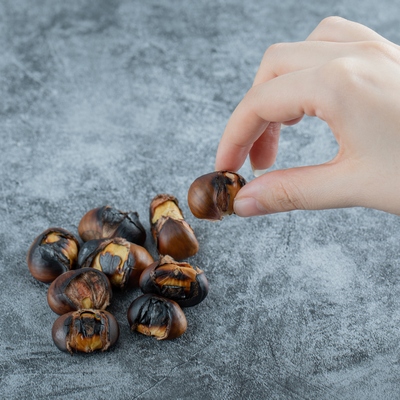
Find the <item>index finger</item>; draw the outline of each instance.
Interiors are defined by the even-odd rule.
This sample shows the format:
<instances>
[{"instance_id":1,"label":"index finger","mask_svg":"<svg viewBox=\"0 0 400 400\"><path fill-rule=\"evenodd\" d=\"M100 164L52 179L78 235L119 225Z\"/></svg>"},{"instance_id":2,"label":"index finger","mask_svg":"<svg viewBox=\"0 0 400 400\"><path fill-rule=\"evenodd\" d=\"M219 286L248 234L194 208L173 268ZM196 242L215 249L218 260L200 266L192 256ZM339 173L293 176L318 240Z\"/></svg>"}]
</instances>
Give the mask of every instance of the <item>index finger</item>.
<instances>
[{"instance_id":1,"label":"index finger","mask_svg":"<svg viewBox=\"0 0 400 400\"><path fill-rule=\"evenodd\" d=\"M250 89L232 114L228 122L218 147L215 166L216 170L228 170L237 171L243 164L253 145L264 131L270 122L284 122L301 118L304 114L315 117L318 113L317 107L321 105L322 92L320 86L315 84L316 68L310 68L279 76L269 81L255 86ZM314 90L315 86L320 90Z\"/></svg>"}]
</instances>

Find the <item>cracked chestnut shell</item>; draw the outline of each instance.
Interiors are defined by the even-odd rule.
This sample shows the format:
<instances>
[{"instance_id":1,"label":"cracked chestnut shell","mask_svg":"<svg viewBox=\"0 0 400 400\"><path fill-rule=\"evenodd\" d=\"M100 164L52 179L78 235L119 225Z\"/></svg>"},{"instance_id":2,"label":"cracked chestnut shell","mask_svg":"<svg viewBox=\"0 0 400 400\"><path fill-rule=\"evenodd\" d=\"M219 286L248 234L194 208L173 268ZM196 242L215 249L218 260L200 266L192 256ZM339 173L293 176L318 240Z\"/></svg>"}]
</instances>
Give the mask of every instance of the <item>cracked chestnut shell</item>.
<instances>
[{"instance_id":1,"label":"cracked chestnut shell","mask_svg":"<svg viewBox=\"0 0 400 400\"><path fill-rule=\"evenodd\" d=\"M47 300L50 307L55 313L61 315L71 311L75 311L79 309L96 309L101 310L106 308L110 303L112 295L112 291L110 283L106 275L102 272L93 268L80 268L80 269L68 271L57 277L51 284L47 293Z\"/></svg>"},{"instance_id":2,"label":"cracked chestnut shell","mask_svg":"<svg viewBox=\"0 0 400 400\"><path fill-rule=\"evenodd\" d=\"M234 199L239 190L246 184L245 179L237 173L228 171L217 171L198 177L191 185L188 192L188 204L190 209L194 216L200 219L213 220L221 220L224 216L234 214L233 205Z\"/></svg>"},{"instance_id":3,"label":"cracked chestnut shell","mask_svg":"<svg viewBox=\"0 0 400 400\"><path fill-rule=\"evenodd\" d=\"M82 217L78 227L78 233L84 242L91 240L98 239L120 237L124 238L128 241L140 245L144 245L146 238L146 233L144 228L139 219L138 213L130 211L126 212L120 211L113 207L107 205L102 207L96 208L89 211Z\"/></svg>"},{"instance_id":4,"label":"cracked chestnut shell","mask_svg":"<svg viewBox=\"0 0 400 400\"><path fill-rule=\"evenodd\" d=\"M199 244L192 228L184 219L183 213L179 206L179 202L175 196L167 194L159 194L152 199L150 206L150 217L151 229L159 254L164 255L169 255L177 260L181 260L192 256L198 252L199 248Z\"/></svg>"},{"instance_id":5,"label":"cracked chestnut shell","mask_svg":"<svg viewBox=\"0 0 400 400\"><path fill-rule=\"evenodd\" d=\"M203 271L197 267L193 267L188 263L175 261L171 256L166 256L152 264L144 270L140 278L139 284L141 289L144 293L154 293L175 301L182 307L188 307L196 305L205 299L208 293L208 281Z\"/></svg>"},{"instance_id":6,"label":"cracked chestnut shell","mask_svg":"<svg viewBox=\"0 0 400 400\"><path fill-rule=\"evenodd\" d=\"M27 262L29 270L33 277L38 280L45 283L49 283L63 273L74 268L77 262L80 245L78 240L73 234L62 228L53 227L46 230L36 237L29 249L27 255Z\"/></svg>"},{"instance_id":7,"label":"cracked chestnut shell","mask_svg":"<svg viewBox=\"0 0 400 400\"><path fill-rule=\"evenodd\" d=\"M117 341L119 336L119 326L117 321L112 314L103 310L83 309L64 314L55 321L52 328L52 337L55 344L61 351L69 352L71 354L80 352L87 353L91 353L95 351L105 351Z\"/></svg>"},{"instance_id":8,"label":"cracked chestnut shell","mask_svg":"<svg viewBox=\"0 0 400 400\"><path fill-rule=\"evenodd\" d=\"M111 239L103 239L88 241L83 245L79 254L78 263L82 268L89 267L99 270L106 274L112 286L121 289L128 289L134 287L138 287L140 275L145 268L154 262L153 258L147 250L143 247L130 242L122 238L113 238Z\"/></svg>"},{"instance_id":9,"label":"cracked chestnut shell","mask_svg":"<svg viewBox=\"0 0 400 400\"><path fill-rule=\"evenodd\" d=\"M131 331L136 331L145 335L154 337L158 340L173 339L182 335L187 330L187 321L185 315L180 307L176 302L154 294L144 294L133 301L130 306L127 313L128 321Z\"/></svg>"}]
</instances>

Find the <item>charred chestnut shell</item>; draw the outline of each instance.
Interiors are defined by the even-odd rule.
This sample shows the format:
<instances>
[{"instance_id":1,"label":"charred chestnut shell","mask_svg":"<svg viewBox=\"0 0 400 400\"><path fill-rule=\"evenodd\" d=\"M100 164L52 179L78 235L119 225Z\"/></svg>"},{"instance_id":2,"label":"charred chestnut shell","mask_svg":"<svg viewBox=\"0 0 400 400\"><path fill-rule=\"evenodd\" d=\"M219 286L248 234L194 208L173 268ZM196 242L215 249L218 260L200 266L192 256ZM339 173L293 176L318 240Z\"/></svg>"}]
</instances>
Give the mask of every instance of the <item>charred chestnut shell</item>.
<instances>
[{"instance_id":1,"label":"charred chestnut shell","mask_svg":"<svg viewBox=\"0 0 400 400\"><path fill-rule=\"evenodd\" d=\"M158 340L173 339L182 335L187 330L187 320L182 310L178 304L173 301L154 294L144 294L133 301L128 309L127 316L129 325L132 331L136 331L145 335L154 337Z\"/></svg>"},{"instance_id":2,"label":"charred chestnut shell","mask_svg":"<svg viewBox=\"0 0 400 400\"><path fill-rule=\"evenodd\" d=\"M65 229L54 227L46 230L36 237L28 251L27 258L27 262L29 270L33 277L41 282L50 283L57 277L63 273L74 268L76 264L80 245L78 239L72 234Z\"/></svg>"},{"instance_id":3,"label":"charred chestnut shell","mask_svg":"<svg viewBox=\"0 0 400 400\"><path fill-rule=\"evenodd\" d=\"M93 268L80 268L80 269L68 271L57 277L51 284L47 293L47 298L50 308L57 314L61 315L71 311L88 308L101 310L106 308L110 303L112 292L110 283L106 275L102 272Z\"/></svg>"},{"instance_id":4,"label":"charred chestnut shell","mask_svg":"<svg viewBox=\"0 0 400 400\"><path fill-rule=\"evenodd\" d=\"M245 179L237 173L228 171L217 171L201 176L194 181L190 187L188 193L188 204L194 216L201 219L212 220L221 220L224 216L234 214L233 205L234 199L237 193L246 183Z\"/></svg>"},{"instance_id":5,"label":"charred chestnut shell","mask_svg":"<svg viewBox=\"0 0 400 400\"><path fill-rule=\"evenodd\" d=\"M140 245L144 245L146 238L146 233L144 228L139 219L138 213L130 211L128 212L124 212L110 206L105 206L89 210L82 218L78 227L78 232L83 241L98 239L120 237L124 238L128 241Z\"/></svg>"},{"instance_id":6,"label":"charred chestnut shell","mask_svg":"<svg viewBox=\"0 0 400 400\"><path fill-rule=\"evenodd\" d=\"M141 289L144 293L154 293L175 301L182 307L187 307L196 305L205 299L208 293L208 281L203 271L196 267L192 267L189 263L181 262L177 262L169 256L165 256L152 264L144 270L140 278L139 284Z\"/></svg>"},{"instance_id":7,"label":"charred chestnut shell","mask_svg":"<svg viewBox=\"0 0 400 400\"><path fill-rule=\"evenodd\" d=\"M83 245L79 254L78 263L82 268L89 267L97 269L106 274L113 287L123 289L127 289L138 286L141 273L147 266L154 262L153 258L144 247L131 243L122 238L113 238L111 239L104 239L88 241Z\"/></svg>"},{"instance_id":8,"label":"charred chestnut shell","mask_svg":"<svg viewBox=\"0 0 400 400\"><path fill-rule=\"evenodd\" d=\"M54 322L52 330L52 337L55 344L61 351L67 351L72 354L77 352L90 353L96 351L105 351L117 341L119 336L119 326L117 321L113 315L106 311L89 309L84 309L67 313L61 316Z\"/></svg>"},{"instance_id":9,"label":"charred chestnut shell","mask_svg":"<svg viewBox=\"0 0 400 400\"><path fill-rule=\"evenodd\" d=\"M199 244L192 228L185 220L176 197L168 194L159 194L152 199L150 206L150 217L151 229L159 254L164 255L169 255L177 260L181 260L192 256L198 252L199 248Z\"/></svg>"}]
</instances>

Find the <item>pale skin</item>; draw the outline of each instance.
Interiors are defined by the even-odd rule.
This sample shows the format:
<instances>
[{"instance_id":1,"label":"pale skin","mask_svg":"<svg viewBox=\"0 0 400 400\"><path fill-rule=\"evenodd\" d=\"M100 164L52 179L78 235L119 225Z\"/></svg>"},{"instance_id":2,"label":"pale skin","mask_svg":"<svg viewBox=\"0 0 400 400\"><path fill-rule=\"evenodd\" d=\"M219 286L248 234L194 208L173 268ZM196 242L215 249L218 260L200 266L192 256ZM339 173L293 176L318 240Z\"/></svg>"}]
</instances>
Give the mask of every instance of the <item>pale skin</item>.
<instances>
[{"instance_id":1,"label":"pale skin","mask_svg":"<svg viewBox=\"0 0 400 400\"><path fill-rule=\"evenodd\" d=\"M288 211L299 209L312 210L361 206L400 215L400 47L363 25L337 17L330 17L323 20L304 42L274 44L266 50L252 86L230 117L218 147L215 166L216 170L238 171L248 156L257 177L240 190L235 200L234 209L237 215L244 217ZM277 154L281 124L291 125L299 122L304 115L320 118L328 124L339 145L338 154L324 164L285 169L262 173L273 165Z\"/></svg>"}]
</instances>

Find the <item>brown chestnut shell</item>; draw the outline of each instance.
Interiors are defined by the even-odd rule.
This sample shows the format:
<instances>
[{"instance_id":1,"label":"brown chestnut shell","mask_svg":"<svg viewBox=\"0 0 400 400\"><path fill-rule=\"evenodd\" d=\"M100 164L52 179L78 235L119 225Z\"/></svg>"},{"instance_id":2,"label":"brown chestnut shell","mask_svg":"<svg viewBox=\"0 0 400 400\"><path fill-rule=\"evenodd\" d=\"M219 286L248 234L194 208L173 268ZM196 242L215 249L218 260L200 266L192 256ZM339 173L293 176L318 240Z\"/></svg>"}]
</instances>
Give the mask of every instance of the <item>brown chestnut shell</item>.
<instances>
[{"instance_id":1,"label":"brown chestnut shell","mask_svg":"<svg viewBox=\"0 0 400 400\"><path fill-rule=\"evenodd\" d=\"M103 239L88 241L83 245L79 254L78 263L81 267L89 267L97 269L106 274L113 287L121 289L129 289L134 287L138 287L140 275L145 268L154 262L153 258L147 250L143 247L129 242L122 238L113 238L111 239Z\"/></svg>"},{"instance_id":2,"label":"brown chestnut shell","mask_svg":"<svg viewBox=\"0 0 400 400\"><path fill-rule=\"evenodd\" d=\"M121 237L132 243L143 245L146 239L146 232L139 219L138 213L132 211L124 212L108 205L96 208L95 208L87 212L82 218L78 226L78 233L84 242L91 240L108 238Z\"/></svg>"},{"instance_id":3,"label":"brown chestnut shell","mask_svg":"<svg viewBox=\"0 0 400 400\"><path fill-rule=\"evenodd\" d=\"M115 344L119 336L119 326L115 317L110 313L103 310L83 309L61 315L54 323L52 329L52 337L55 344L61 351L69 352L70 354L82 352L89 353L96 351L105 351L111 346Z\"/></svg>"},{"instance_id":4,"label":"brown chestnut shell","mask_svg":"<svg viewBox=\"0 0 400 400\"><path fill-rule=\"evenodd\" d=\"M93 268L80 268L80 269L68 271L57 277L51 284L47 293L47 300L50 307L54 312L60 315L80 309L88 309L88 308L101 310L106 308L110 303L112 295L111 285L106 275L102 272Z\"/></svg>"},{"instance_id":5,"label":"brown chestnut shell","mask_svg":"<svg viewBox=\"0 0 400 400\"><path fill-rule=\"evenodd\" d=\"M140 278L139 284L143 293L153 293L175 301L182 307L188 307L197 305L205 299L208 293L209 283L204 273L201 269L192 266L188 263L184 262L178 262L168 255L153 263L144 270Z\"/></svg>"},{"instance_id":6,"label":"brown chestnut shell","mask_svg":"<svg viewBox=\"0 0 400 400\"><path fill-rule=\"evenodd\" d=\"M136 331L145 335L154 337L158 340L167 340L174 339L182 335L187 330L187 320L185 315L180 307L176 302L154 294L144 294L134 300L129 307L127 314L128 321L131 331Z\"/></svg>"},{"instance_id":7,"label":"brown chestnut shell","mask_svg":"<svg viewBox=\"0 0 400 400\"><path fill-rule=\"evenodd\" d=\"M152 199L150 206L150 220L152 235L155 241L157 249L160 255L169 255L177 260L182 260L190 257L197 253L199 249L199 243L192 228L184 219L183 213L179 206L178 200L175 196L168 194L159 194Z\"/></svg>"},{"instance_id":8,"label":"brown chestnut shell","mask_svg":"<svg viewBox=\"0 0 400 400\"><path fill-rule=\"evenodd\" d=\"M245 179L237 173L229 171L217 171L200 176L191 185L188 192L188 204L190 209L194 216L200 219L213 220L211 221L221 220L224 216L234 214L233 205L234 199L237 193L246 183Z\"/></svg>"},{"instance_id":9,"label":"brown chestnut shell","mask_svg":"<svg viewBox=\"0 0 400 400\"><path fill-rule=\"evenodd\" d=\"M47 283L51 282L63 273L76 267L80 245L79 241L73 234L62 228L57 227L53 227L46 230L36 237L29 249L27 255L27 262L29 270L34 278L42 282Z\"/></svg>"}]
</instances>

